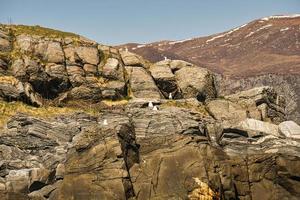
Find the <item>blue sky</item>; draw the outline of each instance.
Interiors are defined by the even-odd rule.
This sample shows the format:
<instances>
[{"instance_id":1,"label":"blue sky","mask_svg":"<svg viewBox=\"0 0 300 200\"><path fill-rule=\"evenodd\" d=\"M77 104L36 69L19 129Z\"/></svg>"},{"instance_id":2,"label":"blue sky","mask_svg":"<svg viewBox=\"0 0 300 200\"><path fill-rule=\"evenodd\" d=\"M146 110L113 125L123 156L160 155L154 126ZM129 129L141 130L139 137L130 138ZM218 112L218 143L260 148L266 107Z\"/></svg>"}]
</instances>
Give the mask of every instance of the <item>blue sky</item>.
<instances>
[{"instance_id":1,"label":"blue sky","mask_svg":"<svg viewBox=\"0 0 300 200\"><path fill-rule=\"evenodd\" d=\"M0 23L6 23L10 20L16 24L39 25L71 32L74 32L95 40L100 43L113 45L131 42L145 43L154 41L165 40L177 40L194 37L208 35L224 31L243 24L252 20L266 16L280 14L291 14L300 13L300 0L210 0L107 0L0 0Z\"/></svg>"}]
</instances>

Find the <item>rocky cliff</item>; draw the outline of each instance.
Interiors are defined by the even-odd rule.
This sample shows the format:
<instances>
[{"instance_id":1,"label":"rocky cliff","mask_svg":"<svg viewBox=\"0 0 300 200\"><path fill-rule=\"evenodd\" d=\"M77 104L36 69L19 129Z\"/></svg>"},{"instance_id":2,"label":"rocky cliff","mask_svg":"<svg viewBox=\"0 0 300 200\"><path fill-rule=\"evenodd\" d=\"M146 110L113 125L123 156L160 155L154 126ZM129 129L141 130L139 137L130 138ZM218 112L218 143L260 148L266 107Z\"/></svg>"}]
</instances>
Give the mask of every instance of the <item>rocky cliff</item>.
<instances>
[{"instance_id":1,"label":"rocky cliff","mask_svg":"<svg viewBox=\"0 0 300 200\"><path fill-rule=\"evenodd\" d=\"M0 94L1 100L0 159L0 199L14 200L23 199L39 200L92 199L251 199L299 199L300 193L299 155L300 149L300 127L294 121L287 121L286 111L290 106L285 99L295 94L279 95L274 88L266 86L254 87L246 81L236 83L244 91L232 93L224 89L229 82L218 81L219 76L206 69L182 60L166 60L152 63L133 53L102 45L77 35L39 27L15 26L1 25L0 40Z\"/></svg>"}]
</instances>

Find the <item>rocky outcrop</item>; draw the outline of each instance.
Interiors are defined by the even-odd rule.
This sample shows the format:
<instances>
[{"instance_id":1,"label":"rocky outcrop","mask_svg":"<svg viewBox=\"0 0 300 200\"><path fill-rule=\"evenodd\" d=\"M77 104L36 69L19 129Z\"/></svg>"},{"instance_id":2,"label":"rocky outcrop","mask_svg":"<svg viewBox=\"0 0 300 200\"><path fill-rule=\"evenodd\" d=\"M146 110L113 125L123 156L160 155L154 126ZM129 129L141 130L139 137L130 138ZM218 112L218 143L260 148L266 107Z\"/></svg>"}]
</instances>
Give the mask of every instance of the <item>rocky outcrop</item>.
<instances>
[{"instance_id":1,"label":"rocky outcrop","mask_svg":"<svg viewBox=\"0 0 300 200\"><path fill-rule=\"evenodd\" d=\"M30 84L31 83L23 83L15 78L11 76L1 76L0 79L0 98L1 98L7 101L20 100L32 105L37 106L43 105L42 104L41 97L35 92Z\"/></svg>"},{"instance_id":2,"label":"rocky outcrop","mask_svg":"<svg viewBox=\"0 0 300 200\"><path fill-rule=\"evenodd\" d=\"M130 88L130 93L131 93L133 97L140 98L147 98L160 99L161 95L159 90L150 74L143 68L139 67L136 67L126 66L126 71L128 75Z\"/></svg>"},{"instance_id":3,"label":"rocky outcrop","mask_svg":"<svg viewBox=\"0 0 300 200\"><path fill-rule=\"evenodd\" d=\"M157 63L151 66L150 67L149 69L157 85L164 96L165 98L169 98L169 96L172 98L177 99L182 98L181 92L177 85L176 79L169 65L162 64L161 62L159 63Z\"/></svg>"},{"instance_id":4,"label":"rocky outcrop","mask_svg":"<svg viewBox=\"0 0 300 200\"><path fill-rule=\"evenodd\" d=\"M181 89L184 98L188 98L195 97L200 101L204 101L207 99L216 97L216 91L214 85L214 79L212 74L206 69L198 67L193 66L191 67L187 66L182 68L175 72L176 77L178 84Z\"/></svg>"},{"instance_id":5,"label":"rocky outcrop","mask_svg":"<svg viewBox=\"0 0 300 200\"><path fill-rule=\"evenodd\" d=\"M268 75L252 76L252 77L236 79L222 76L216 76L217 80L216 84L218 91L219 95L224 96L234 93L239 91L248 90L255 87L269 86L273 88L281 96L285 97L286 105L286 114L288 119L296 121L298 123L300 123L299 119L299 108L300 102L298 96L300 89L299 84L300 86L300 79L298 75L286 75L270 74Z\"/></svg>"},{"instance_id":6,"label":"rocky outcrop","mask_svg":"<svg viewBox=\"0 0 300 200\"><path fill-rule=\"evenodd\" d=\"M272 87L257 87L233 93L222 93L214 74L207 70L179 60L166 60L152 64L131 52L114 49L75 35L41 28L34 29L36 34L30 34L21 27L6 28L1 26L4 36L0 33L0 37L8 41L9 45L0 40L0 50L10 55L1 61L0 92L0 113L0 121L3 125L0 129L0 199L9 200L21 199L26 200L111 199L218 199L298 199L300 194L299 168L300 164L299 154L300 150L299 127L294 121L287 121L286 113L288 104ZM24 113L13 113L5 112L5 105L13 106L13 103L3 103L3 101L22 101L28 104L42 107L27 111L28 105L21 108ZM52 115L34 113L38 112L49 112L48 102L71 110L63 115L55 108Z\"/></svg>"},{"instance_id":7,"label":"rocky outcrop","mask_svg":"<svg viewBox=\"0 0 300 200\"><path fill-rule=\"evenodd\" d=\"M279 128L280 133L281 133L287 137L298 139L300 139L300 126L294 122L292 121L287 121L280 123L278 128Z\"/></svg>"}]
</instances>

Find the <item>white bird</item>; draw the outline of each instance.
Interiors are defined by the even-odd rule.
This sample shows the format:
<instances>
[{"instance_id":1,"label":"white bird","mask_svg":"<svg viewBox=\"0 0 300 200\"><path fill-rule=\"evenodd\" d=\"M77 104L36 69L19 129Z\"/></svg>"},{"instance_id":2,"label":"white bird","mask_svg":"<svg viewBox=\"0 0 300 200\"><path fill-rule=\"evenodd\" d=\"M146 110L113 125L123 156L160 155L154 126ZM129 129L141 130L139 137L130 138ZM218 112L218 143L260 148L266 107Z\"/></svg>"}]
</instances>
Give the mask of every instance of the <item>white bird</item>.
<instances>
[{"instance_id":1,"label":"white bird","mask_svg":"<svg viewBox=\"0 0 300 200\"><path fill-rule=\"evenodd\" d=\"M152 101L149 101L148 106L149 108L153 108L153 104Z\"/></svg>"},{"instance_id":2,"label":"white bird","mask_svg":"<svg viewBox=\"0 0 300 200\"><path fill-rule=\"evenodd\" d=\"M107 119L104 119L103 124L103 125L107 126L105 125L108 125Z\"/></svg>"},{"instance_id":3,"label":"white bird","mask_svg":"<svg viewBox=\"0 0 300 200\"><path fill-rule=\"evenodd\" d=\"M172 99L172 93L169 93L169 99Z\"/></svg>"},{"instance_id":4,"label":"white bird","mask_svg":"<svg viewBox=\"0 0 300 200\"><path fill-rule=\"evenodd\" d=\"M159 110L158 109L157 106L154 106L153 109L155 111Z\"/></svg>"},{"instance_id":5,"label":"white bird","mask_svg":"<svg viewBox=\"0 0 300 200\"><path fill-rule=\"evenodd\" d=\"M125 51L128 52L128 48L126 46Z\"/></svg>"},{"instance_id":6,"label":"white bird","mask_svg":"<svg viewBox=\"0 0 300 200\"><path fill-rule=\"evenodd\" d=\"M168 57L164 56L164 60L167 60L167 58Z\"/></svg>"}]
</instances>

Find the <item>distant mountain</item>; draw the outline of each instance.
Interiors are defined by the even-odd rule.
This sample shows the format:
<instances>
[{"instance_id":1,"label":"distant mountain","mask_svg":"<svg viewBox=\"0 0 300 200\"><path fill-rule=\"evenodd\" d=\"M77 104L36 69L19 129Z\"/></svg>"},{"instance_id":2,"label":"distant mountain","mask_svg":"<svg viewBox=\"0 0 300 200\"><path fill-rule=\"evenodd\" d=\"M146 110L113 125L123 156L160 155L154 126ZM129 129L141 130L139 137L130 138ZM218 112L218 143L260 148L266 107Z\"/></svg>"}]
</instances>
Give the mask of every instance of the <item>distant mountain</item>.
<instances>
[{"instance_id":1,"label":"distant mountain","mask_svg":"<svg viewBox=\"0 0 300 200\"><path fill-rule=\"evenodd\" d=\"M147 44L136 44L132 43L119 46L120 49L126 47L131 51L143 56L153 62L164 59L164 56L173 59L180 59L189 61L200 66L204 66L215 72L232 77L247 77L255 75L261 75L270 73L283 74L300 74L300 15L291 15L287 16L279 15L259 19L222 33L217 34L206 37L193 38L180 41L164 41Z\"/></svg>"},{"instance_id":2,"label":"distant mountain","mask_svg":"<svg viewBox=\"0 0 300 200\"><path fill-rule=\"evenodd\" d=\"M205 37L201 37L176 41L163 41L147 44L136 44L132 43L119 46L116 48L128 48L128 50L136 53L153 62L161 60L165 57L172 59L176 59L185 60L202 67L206 67L216 73L220 74L219 81L219 94L224 95L258 86L267 85L274 87L279 93L287 97L287 113L289 113L289 118L300 122L300 23L300 13L293 15L279 15L267 17L255 20L251 22L225 32Z\"/></svg>"}]
</instances>

